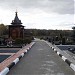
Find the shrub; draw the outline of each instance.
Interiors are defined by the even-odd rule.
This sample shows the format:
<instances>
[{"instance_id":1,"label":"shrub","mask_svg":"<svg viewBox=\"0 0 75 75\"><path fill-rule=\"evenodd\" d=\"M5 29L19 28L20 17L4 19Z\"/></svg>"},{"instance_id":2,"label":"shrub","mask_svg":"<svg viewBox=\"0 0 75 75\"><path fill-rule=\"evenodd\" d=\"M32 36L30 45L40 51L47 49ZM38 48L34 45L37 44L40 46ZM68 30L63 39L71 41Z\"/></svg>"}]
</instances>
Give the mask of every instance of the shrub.
<instances>
[{"instance_id":1,"label":"shrub","mask_svg":"<svg viewBox=\"0 0 75 75\"><path fill-rule=\"evenodd\" d=\"M28 42L28 45L31 41L31 38L24 38L23 43L23 44L27 44Z\"/></svg>"},{"instance_id":2,"label":"shrub","mask_svg":"<svg viewBox=\"0 0 75 75\"><path fill-rule=\"evenodd\" d=\"M66 44L68 45L72 45L73 43L73 41L67 41Z\"/></svg>"},{"instance_id":3,"label":"shrub","mask_svg":"<svg viewBox=\"0 0 75 75\"><path fill-rule=\"evenodd\" d=\"M19 38L15 40L15 44L27 44L31 43L32 39L33 38L28 37L23 39Z\"/></svg>"},{"instance_id":4,"label":"shrub","mask_svg":"<svg viewBox=\"0 0 75 75\"><path fill-rule=\"evenodd\" d=\"M23 44L23 39L22 39L19 38L15 40L15 44Z\"/></svg>"},{"instance_id":5,"label":"shrub","mask_svg":"<svg viewBox=\"0 0 75 75\"><path fill-rule=\"evenodd\" d=\"M62 44L64 45L66 41L64 36L62 39Z\"/></svg>"},{"instance_id":6,"label":"shrub","mask_svg":"<svg viewBox=\"0 0 75 75\"><path fill-rule=\"evenodd\" d=\"M44 39L42 38L44 37L40 37L40 40Z\"/></svg>"}]
</instances>

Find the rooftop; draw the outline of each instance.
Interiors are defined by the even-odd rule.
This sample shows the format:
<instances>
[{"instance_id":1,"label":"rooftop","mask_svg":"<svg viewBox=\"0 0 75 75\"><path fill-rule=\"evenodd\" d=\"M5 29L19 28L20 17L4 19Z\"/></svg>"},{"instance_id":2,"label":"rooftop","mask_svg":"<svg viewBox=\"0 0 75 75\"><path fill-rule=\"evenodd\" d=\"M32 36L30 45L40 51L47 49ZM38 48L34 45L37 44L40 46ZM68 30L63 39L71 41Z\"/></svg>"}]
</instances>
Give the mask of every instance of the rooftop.
<instances>
[{"instance_id":1,"label":"rooftop","mask_svg":"<svg viewBox=\"0 0 75 75\"><path fill-rule=\"evenodd\" d=\"M22 24L21 20L19 20L17 12L14 13L16 13L15 16L14 21L13 19L11 24L14 25L21 25Z\"/></svg>"}]
</instances>

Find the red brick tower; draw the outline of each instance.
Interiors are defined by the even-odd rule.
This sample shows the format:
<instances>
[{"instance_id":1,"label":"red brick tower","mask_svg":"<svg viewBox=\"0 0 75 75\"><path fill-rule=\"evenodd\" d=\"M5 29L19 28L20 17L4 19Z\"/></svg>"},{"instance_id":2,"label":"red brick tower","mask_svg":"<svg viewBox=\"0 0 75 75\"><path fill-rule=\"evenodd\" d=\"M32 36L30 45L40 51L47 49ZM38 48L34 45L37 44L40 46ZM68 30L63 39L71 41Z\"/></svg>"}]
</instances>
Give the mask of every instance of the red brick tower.
<instances>
[{"instance_id":1,"label":"red brick tower","mask_svg":"<svg viewBox=\"0 0 75 75\"><path fill-rule=\"evenodd\" d=\"M21 20L19 20L17 13L18 12L16 12L14 20L13 19L11 25L9 25L9 39L11 37L13 39L22 38L23 40L24 34L24 27L21 22Z\"/></svg>"}]
</instances>

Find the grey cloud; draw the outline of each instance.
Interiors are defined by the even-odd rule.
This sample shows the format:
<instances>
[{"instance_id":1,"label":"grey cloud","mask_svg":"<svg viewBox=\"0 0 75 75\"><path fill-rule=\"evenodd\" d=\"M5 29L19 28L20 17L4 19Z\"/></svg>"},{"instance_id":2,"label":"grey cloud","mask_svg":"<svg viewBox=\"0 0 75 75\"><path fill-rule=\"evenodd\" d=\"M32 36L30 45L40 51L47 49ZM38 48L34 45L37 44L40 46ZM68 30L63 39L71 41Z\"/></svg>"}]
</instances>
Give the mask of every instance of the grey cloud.
<instances>
[{"instance_id":1,"label":"grey cloud","mask_svg":"<svg viewBox=\"0 0 75 75\"><path fill-rule=\"evenodd\" d=\"M45 5L45 3L43 4L41 3L40 7L41 5L44 10L45 10L54 12L62 14L74 14L74 1L70 0L48 0L48 1ZM43 8L43 7L44 7L45 8Z\"/></svg>"},{"instance_id":2,"label":"grey cloud","mask_svg":"<svg viewBox=\"0 0 75 75\"><path fill-rule=\"evenodd\" d=\"M31 9L38 8L46 12L52 12L62 14L74 14L74 0L0 0L0 7L5 8L11 8L9 9L14 8L14 10L16 6L17 7L19 8L20 7L24 9L28 9L33 8Z\"/></svg>"}]
</instances>

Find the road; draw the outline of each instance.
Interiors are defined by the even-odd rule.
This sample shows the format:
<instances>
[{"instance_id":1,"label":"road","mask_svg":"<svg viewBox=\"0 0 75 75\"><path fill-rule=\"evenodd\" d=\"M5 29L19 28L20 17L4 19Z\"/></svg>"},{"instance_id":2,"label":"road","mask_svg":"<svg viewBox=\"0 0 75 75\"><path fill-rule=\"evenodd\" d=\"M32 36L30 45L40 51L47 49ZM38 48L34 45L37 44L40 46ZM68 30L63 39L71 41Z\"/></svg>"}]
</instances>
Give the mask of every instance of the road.
<instances>
[{"instance_id":1,"label":"road","mask_svg":"<svg viewBox=\"0 0 75 75\"><path fill-rule=\"evenodd\" d=\"M7 75L75 75L73 70L69 67L67 63L62 60L50 47L43 41L39 41L41 40L37 41L36 41L35 45L31 48L29 52L22 58L18 64L13 67Z\"/></svg>"}]
</instances>

